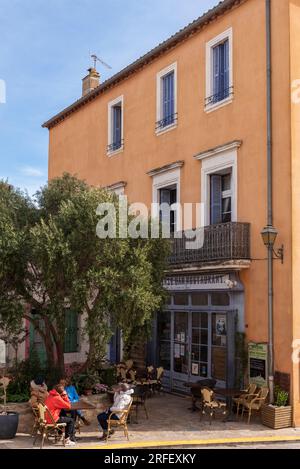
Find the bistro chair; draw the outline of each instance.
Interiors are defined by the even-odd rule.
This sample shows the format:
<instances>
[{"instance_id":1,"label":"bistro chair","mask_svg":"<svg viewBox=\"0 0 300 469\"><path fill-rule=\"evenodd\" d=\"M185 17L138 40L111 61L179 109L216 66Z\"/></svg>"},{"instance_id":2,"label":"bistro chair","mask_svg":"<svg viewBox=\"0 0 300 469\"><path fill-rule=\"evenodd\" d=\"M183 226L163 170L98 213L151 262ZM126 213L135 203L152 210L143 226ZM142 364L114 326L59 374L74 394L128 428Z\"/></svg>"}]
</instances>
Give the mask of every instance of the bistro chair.
<instances>
[{"instance_id":1,"label":"bistro chair","mask_svg":"<svg viewBox=\"0 0 300 469\"><path fill-rule=\"evenodd\" d=\"M135 408L135 417L136 422L134 423L138 423L138 409L139 407L143 408L144 411L147 419L149 419L149 418L146 406L146 401L148 393L147 385L146 385L140 384L142 385L137 385L134 389L134 393L132 397L133 397L132 408Z\"/></svg>"},{"instance_id":2,"label":"bistro chair","mask_svg":"<svg viewBox=\"0 0 300 469\"><path fill-rule=\"evenodd\" d=\"M233 402L236 404L237 408L237 417L238 419L240 409L243 405L244 403L249 401L250 398L258 397L258 393L256 392L257 388L256 384L253 383L249 385L247 389L241 391L241 392L240 396L233 398Z\"/></svg>"},{"instance_id":3,"label":"bistro chair","mask_svg":"<svg viewBox=\"0 0 300 469\"><path fill-rule=\"evenodd\" d=\"M204 388L201 390L202 398L202 411L200 415L205 415L207 411L208 412L210 417L210 426L212 423L212 419L215 418L216 412L221 411L224 416L227 412L227 408L226 403L220 401L214 398L214 391L208 388Z\"/></svg>"},{"instance_id":4,"label":"bistro chair","mask_svg":"<svg viewBox=\"0 0 300 469\"><path fill-rule=\"evenodd\" d=\"M123 428L125 437L126 437L129 442L129 437L127 423L128 418L131 408L133 400L131 397L131 400L126 410L121 411L110 414L108 421L108 428L107 432L106 441L107 442L110 435L112 431L113 427L118 428L124 427ZM117 416L118 418L117 420L112 418L113 416Z\"/></svg>"},{"instance_id":5,"label":"bistro chair","mask_svg":"<svg viewBox=\"0 0 300 469\"><path fill-rule=\"evenodd\" d=\"M35 437L38 431L39 426L40 418L39 410L37 406L32 406L31 408L33 413L34 419L33 425L31 433L31 437Z\"/></svg>"},{"instance_id":6,"label":"bistro chair","mask_svg":"<svg viewBox=\"0 0 300 469\"><path fill-rule=\"evenodd\" d=\"M162 382L161 382L164 372L164 368L162 367L158 367L156 371L156 376L154 379L150 379L149 382L152 391L154 394L157 390L159 394L162 390ZM154 370L154 368L152 366L153 370L151 372L155 371ZM148 368L150 368L149 366Z\"/></svg>"},{"instance_id":7,"label":"bistro chair","mask_svg":"<svg viewBox=\"0 0 300 469\"><path fill-rule=\"evenodd\" d=\"M250 424L251 416L253 412L253 411L260 412L261 410L262 405L265 404L267 398L269 393L269 389L267 387L263 387L255 397L249 397L249 400L248 400L243 403L242 412L242 418L243 420L244 413L248 411L248 424Z\"/></svg>"},{"instance_id":8,"label":"bistro chair","mask_svg":"<svg viewBox=\"0 0 300 469\"><path fill-rule=\"evenodd\" d=\"M50 437L54 437L54 442L56 443L62 438L63 445L65 446L65 429L66 423L59 423L55 422L53 416L49 410L46 405L38 404L39 420L37 430L33 444L34 446L39 435L41 436L41 444L40 449L43 449L44 441L46 437L48 441L50 441ZM45 416L46 416L46 412L50 417L51 423L47 423Z\"/></svg>"}]
</instances>

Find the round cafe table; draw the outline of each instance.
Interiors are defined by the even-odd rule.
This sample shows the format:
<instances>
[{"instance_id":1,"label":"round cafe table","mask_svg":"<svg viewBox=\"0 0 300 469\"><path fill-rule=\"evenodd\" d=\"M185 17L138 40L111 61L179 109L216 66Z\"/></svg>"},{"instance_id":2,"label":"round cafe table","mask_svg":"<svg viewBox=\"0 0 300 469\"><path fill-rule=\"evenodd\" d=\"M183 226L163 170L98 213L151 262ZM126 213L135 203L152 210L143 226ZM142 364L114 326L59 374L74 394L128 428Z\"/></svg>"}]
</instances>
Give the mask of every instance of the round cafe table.
<instances>
[{"instance_id":1,"label":"round cafe table","mask_svg":"<svg viewBox=\"0 0 300 469\"><path fill-rule=\"evenodd\" d=\"M214 391L215 394L226 398L226 401L228 410L228 414L224 420L228 422L236 420L235 419L235 417L233 413L233 398L241 395L242 393L241 389L235 388L215 388Z\"/></svg>"},{"instance_id":2,"label":"round cafe table","mask_svg":"<svg viewBox=\"0 0 300 469\"><path fill-rule=\"evenodd\" d=\"M91 410L96 408L96 406L95 405L90 403L90 402L83 400L81 400L77 402L71 404L71 410Z\"/></svg>"}]
</instances>

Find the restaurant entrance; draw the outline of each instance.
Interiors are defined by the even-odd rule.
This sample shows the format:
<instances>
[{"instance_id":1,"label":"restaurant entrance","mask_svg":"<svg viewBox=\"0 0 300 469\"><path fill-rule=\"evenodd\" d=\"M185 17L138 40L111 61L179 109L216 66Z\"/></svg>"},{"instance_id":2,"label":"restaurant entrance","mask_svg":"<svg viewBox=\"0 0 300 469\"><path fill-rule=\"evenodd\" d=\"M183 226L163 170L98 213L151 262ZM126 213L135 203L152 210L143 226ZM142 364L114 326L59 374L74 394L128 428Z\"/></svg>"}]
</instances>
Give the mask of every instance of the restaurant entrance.
<instances>
[{"instance_id":1,"label":"restaurant entrance","mask_svg":"<svg viewBox=\"0 0 300 469\"><path fill-rule=\"evenodd\" d=\"M209 378L216 379L218 387L233 386L235 382L235 336L237 324L238 311L232 308L231 294L227 292L214 292L175 292L170 296L169 303L157 317L157 363L165 368L165 386L173 390L186 390L184 383L188 381L193 382Z\"/></svg>"}]
</instances>

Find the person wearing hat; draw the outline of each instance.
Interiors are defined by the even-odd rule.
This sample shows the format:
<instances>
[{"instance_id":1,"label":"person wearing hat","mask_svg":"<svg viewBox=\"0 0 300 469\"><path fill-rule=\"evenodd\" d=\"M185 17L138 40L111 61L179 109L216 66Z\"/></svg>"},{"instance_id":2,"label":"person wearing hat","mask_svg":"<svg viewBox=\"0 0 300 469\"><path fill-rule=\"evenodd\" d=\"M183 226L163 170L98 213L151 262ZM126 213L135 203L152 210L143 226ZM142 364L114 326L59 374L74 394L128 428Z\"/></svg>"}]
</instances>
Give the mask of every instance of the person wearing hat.
<instances>
[{"instance_id":1,"label":"person wearing hat","mask_svg":"<svg viewBox=\"0 0 300 469\"><path fill-rule=\"evenodd\" d=\"M107 436L109 437L115 432L112 430L110 431L110 435L108 435L108 420L111 414L115 414L111 418L115 420L119 420L118 413L122 413L122 412L127 409L132 399L131 395L135 392L127 383L120 383L115 389L114 400L113 405L105 411L99 414L97 417L99 425L103 431L103 435L101 436L100 440L106 440Z\"/></svg>"},{"instance_id":2,"label":"person wearing hat","mask_svg":"<svg viewBox=\"0 0 300 469\"><path fill-rule=\"evenodd\" d=\"M37 376L35 379L30 382L30 388L31 396L29 402L29 403L33 408L37 408L37 407L39 403L44 404L46 399L48 396L47 386L45 383L44 377L42 376Z\"/></svg>"}]
</instances>

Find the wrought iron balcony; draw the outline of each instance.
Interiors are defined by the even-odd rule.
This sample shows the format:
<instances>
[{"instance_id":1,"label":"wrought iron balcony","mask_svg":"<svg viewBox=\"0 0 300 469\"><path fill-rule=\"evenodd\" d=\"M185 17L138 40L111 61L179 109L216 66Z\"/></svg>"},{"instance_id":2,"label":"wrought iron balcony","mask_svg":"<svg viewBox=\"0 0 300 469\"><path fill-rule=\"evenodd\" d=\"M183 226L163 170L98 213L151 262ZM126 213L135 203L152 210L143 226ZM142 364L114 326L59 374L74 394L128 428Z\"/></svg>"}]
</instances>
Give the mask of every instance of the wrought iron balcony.
<instances>
[{"instance_id":1,"label":"wrought iron balcony","mask_svg":"<svg viewBox=\"0 0 300 469\"><path fill-rule=\"evenodd\" d=\"M118 150L122 148L124 144L124 139L113 142L107 146L107 152L110 153Z\"/></svg>"},{"instance_id":2,"label":"wrought iron balcony","mask_svg":"<svg viewBox=\"0 0 300 469\"><path fill-rule=\"evenodd\" d=\"M206 106L210 106L219 103L217 102L221 102L226 99L233 96L233 87L228 87L210 96L205 99L205 104Z\"/></svg>"},{"instance_id":3,"label":"wrought iron balcony","mask_svg":"<svg viewBox=\"0 0 300 469\"><path fill-rule=\"evenodd\" d=\"M156 131L162 130L167 127L173 125L177 122L178 118L178 114L176 113L169 115L157 122L156 123Z\"/></svg>"},{"instance_id":4,"label":"wrought iron balcony","mask_svg":"<svg viewBox=\"0 0 300 469\"><path fill-rule=\"evenodd\" d=\"M233 260L250 260L250 223L244 223L232 222L230 223L220 224L208 226L203 228L204 232L203 245L197 249L188 249L187 244L190 240L183 234L181 238L172 238L172 252L169 258L169 265L181 265L191 263L197 264L223 262Z\"/></svg>"}]
</instances>

